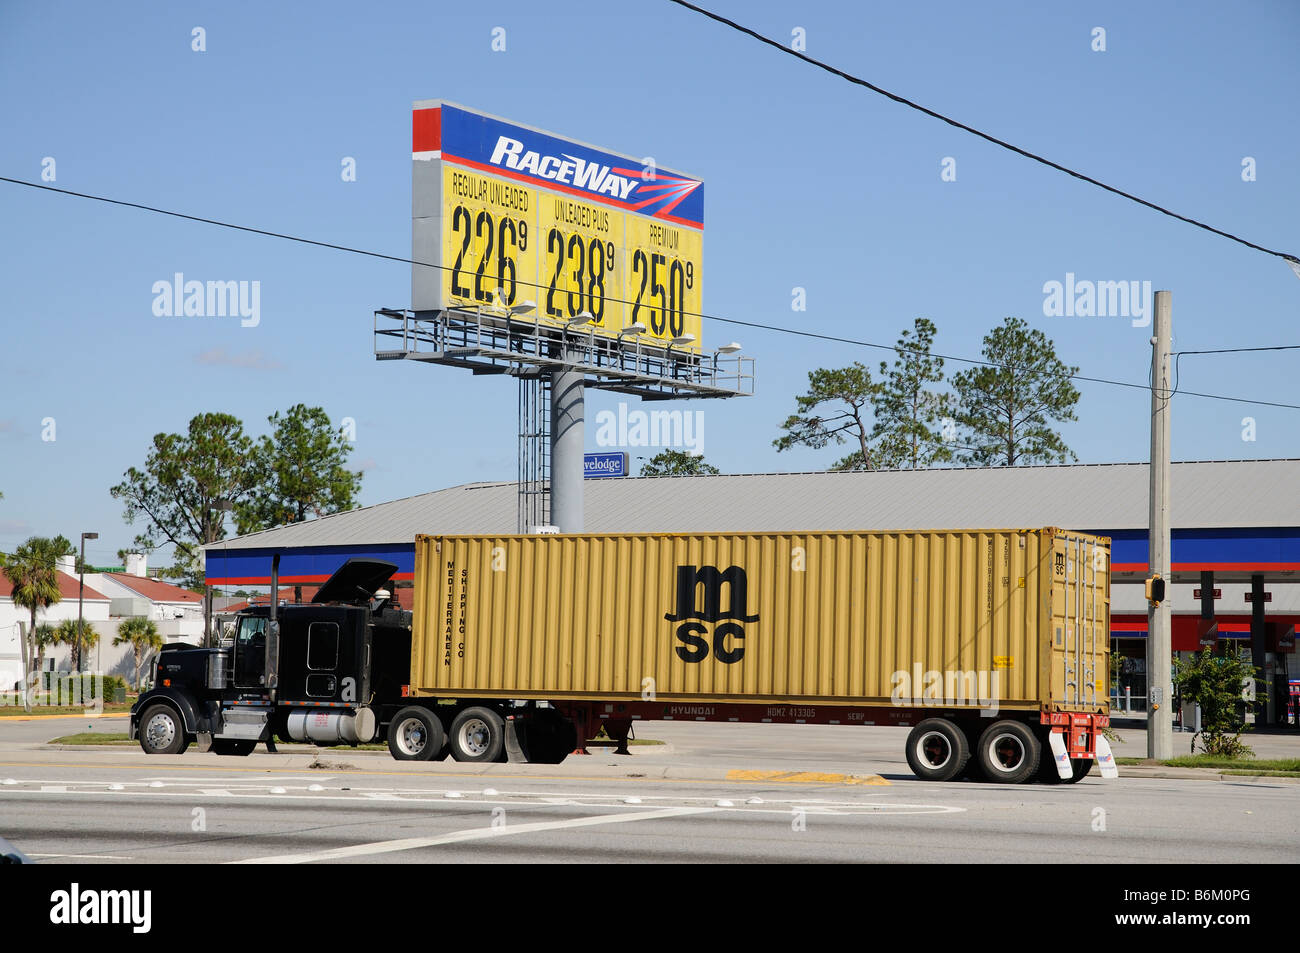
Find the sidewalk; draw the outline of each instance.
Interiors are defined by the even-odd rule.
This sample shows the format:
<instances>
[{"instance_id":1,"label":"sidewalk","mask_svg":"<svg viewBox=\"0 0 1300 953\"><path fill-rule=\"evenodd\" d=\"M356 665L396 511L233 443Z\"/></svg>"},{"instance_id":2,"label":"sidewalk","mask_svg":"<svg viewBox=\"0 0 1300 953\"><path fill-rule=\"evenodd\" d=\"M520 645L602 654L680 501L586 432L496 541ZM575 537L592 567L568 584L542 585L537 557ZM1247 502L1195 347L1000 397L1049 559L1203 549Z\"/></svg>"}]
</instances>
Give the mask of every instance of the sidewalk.
<instances>
[{"instance_id":1,"label":"sidewalk","mask_svg":"<svg viewBox=\"0 0 1300 953\"><path fill-rule=\"evenodd\" d=\"M1261 759L1300 758L1300 730L1284 727L1271 727L1267 729L1251 730L1242 733L1242 741L1253 749L1255 757ZM1145 758L1147 754L1147 734L1145 717L1140 720L1112 716L1111 723L1112 730L1123 741L1111 744L1115 757L1134 757ZM1175 728L1173 735L1173 755L1177 757L1189 755L1194 732L1181 732Z\"/></svg>"}]
</instances>

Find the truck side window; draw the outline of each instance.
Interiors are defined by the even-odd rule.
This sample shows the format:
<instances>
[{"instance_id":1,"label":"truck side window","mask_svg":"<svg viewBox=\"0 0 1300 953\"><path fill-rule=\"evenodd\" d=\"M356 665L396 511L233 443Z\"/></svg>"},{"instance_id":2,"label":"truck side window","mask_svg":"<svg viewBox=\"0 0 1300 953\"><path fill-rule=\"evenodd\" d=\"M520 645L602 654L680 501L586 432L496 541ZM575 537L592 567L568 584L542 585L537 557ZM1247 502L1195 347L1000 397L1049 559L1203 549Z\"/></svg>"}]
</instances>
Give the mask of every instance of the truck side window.
<instances>
[{"instance_id":1,"label":"truck side window","mask_svg":"<svg viewBox=\"0 0 1300 953\"><path fill-rule=\"evenodd\" d=\"M331 622L314 622L309 625L308 632L307 666L309 670L320 671L332 671L337 668L338 658L339 626Z\"/></svg>"}]
</instances>

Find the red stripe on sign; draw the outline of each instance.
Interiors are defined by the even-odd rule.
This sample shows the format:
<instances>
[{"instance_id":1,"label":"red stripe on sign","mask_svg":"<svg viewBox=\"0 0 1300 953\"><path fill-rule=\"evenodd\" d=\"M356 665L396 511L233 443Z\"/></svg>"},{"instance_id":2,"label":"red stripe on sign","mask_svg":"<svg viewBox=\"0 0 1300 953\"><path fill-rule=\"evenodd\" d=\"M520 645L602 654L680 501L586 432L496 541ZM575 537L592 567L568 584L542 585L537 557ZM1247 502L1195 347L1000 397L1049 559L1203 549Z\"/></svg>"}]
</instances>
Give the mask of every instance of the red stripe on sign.
<instances>
[{"instance_id":1,"label":"red stripe on sign","mask_svg":"<svg viewBox=\"0 0 1300 953\"><path fill-rule=\"evenodd\" d=\"M413 129L412 152L428 152L440 150L441 128L441 115L439 107L413 110Z\"/></svg>"},{"instance_id":2,"label":"red stripe on sign","mask_svg":"<svg viewBox=\"0 0 1300 953\"><path fill-rule=\"evenodd\" d=\"M604 195L593 194L586 190L547 180L539 180L528 175L444 152L442 156L443 160L495 175L513 179L533 187L561 192L582 198L593 203L602 204L626 211L637 212L638 207L626 202ZM671 215L661 211L660 213L638 213L702 231L703 227L701 223Z\"/></svg>"}]
</instances>

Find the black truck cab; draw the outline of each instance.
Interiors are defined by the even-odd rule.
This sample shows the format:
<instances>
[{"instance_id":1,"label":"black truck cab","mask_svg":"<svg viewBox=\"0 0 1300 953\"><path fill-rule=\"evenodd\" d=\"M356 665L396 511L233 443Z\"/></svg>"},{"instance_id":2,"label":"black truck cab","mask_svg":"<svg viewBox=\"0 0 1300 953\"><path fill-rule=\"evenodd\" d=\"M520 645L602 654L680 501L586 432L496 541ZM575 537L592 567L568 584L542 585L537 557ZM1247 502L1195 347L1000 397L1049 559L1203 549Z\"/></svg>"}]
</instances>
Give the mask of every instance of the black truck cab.
<instances>
[{"instance_id":1,"label":"black truck cab","mask_svg":"<svg viewBox=\"0 0 1300 953\"><path fill-rule=\"evenodd\" d=\"M389 599L376 596L398 567L378 560L351 559L336 571L309 604L251 607L238 613L233 635L218 647L167 647L157 657L153 689L142 694L130 712L130 733L148 753L177 754L196 741L200 749L222 754L249 754L259 742L270 742L272 737L325 744L369 742L376 732L375 702L397 695L409 679L410 612L393 608Z\"/></svg>"}]
</instances>

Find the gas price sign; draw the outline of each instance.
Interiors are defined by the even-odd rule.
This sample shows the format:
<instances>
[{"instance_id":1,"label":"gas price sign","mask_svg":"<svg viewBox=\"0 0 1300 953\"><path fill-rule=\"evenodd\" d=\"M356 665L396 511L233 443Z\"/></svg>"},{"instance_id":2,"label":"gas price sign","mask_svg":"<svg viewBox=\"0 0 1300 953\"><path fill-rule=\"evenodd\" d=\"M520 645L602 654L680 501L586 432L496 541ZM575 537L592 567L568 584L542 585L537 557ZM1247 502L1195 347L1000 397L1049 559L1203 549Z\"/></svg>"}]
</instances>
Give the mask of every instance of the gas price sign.
<instances>
[{"instance_id":1,"label":"gas price sign","mask_svg":"<svg viewBox=\"0 0 1300 953\"><path fill-rule=\"evenodd\" d=\"M690 349L699 351L702 278L703 182L680 173L441 101L417 102L413 112L413 259L443 267L413 267L412 300L415 311L536 303L535 316L558 327L585 312L595 333L613 338L632 324L644 324L646 338L666 341L692 334Z\"/></svg>"}]
</instances>

